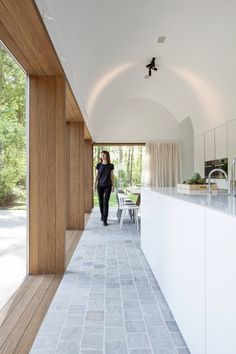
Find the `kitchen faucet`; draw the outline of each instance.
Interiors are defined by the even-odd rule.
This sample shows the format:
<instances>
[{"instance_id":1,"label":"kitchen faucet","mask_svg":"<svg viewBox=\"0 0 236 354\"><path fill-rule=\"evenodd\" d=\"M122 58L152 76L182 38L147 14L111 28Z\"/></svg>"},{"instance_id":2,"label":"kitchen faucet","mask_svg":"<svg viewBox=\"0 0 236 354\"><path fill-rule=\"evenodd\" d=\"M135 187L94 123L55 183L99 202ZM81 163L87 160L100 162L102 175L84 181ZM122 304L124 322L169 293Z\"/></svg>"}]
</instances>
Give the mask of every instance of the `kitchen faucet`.
<instances>
[{"instance_id":1,"label":"kitchen faucet","mask_svg":"<svg viewBox=\"0 0 236 354\"><path fill-rule=\"evenodd\" d=\"M213 192L211 190L211 177L212 173L216 172L216 171L220 172L224 174L226 180L228 180L228 177L226 173L223 169L217 168L212 170L211 170L208 176L208 191L209 193ZM235 158L235 162L236 164L236 160Z\"/></svg>"},{"instance_id":2,"label":"kitchen faucet","mask_svg":"<svg viewBox=\"0 0 236 354\"><path fill-rule=\"evenodd\" d=\"M231 166L231 174L230 189L230 195L232 196L236 196L236 191L235 178L236 162L236 158L234 158L234 159Z\"/></svg>"}]
</instances>

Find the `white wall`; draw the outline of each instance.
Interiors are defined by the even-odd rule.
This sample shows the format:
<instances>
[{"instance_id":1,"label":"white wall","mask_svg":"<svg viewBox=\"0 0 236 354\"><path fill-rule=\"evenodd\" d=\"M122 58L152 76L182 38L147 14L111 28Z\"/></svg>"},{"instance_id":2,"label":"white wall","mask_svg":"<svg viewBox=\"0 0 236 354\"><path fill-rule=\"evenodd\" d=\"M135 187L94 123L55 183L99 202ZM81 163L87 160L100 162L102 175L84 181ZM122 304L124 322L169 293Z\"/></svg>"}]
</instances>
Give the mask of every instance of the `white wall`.
<instances>
[{"instance_id":1,"label":"white wall","mask_svg":"<svg viewBox=\"0 0 236 354\"><path fill-rule=\"evenodd\" d=\"M182 145L183 169L183 179L189 178L193 173L194 149L194 136L192 123L189 117L178 124L172 113L162 106L154 101L140 98L134 98L127 100L122 100L116 104L111 102L106 105L106 110L102 105L97 107L96 111L99 117L104 117L94 121L94 142L131 142L135 143L153 141L179 141ZM141 123L145 120L145 124Z\"/></svg>"}]
</instances>

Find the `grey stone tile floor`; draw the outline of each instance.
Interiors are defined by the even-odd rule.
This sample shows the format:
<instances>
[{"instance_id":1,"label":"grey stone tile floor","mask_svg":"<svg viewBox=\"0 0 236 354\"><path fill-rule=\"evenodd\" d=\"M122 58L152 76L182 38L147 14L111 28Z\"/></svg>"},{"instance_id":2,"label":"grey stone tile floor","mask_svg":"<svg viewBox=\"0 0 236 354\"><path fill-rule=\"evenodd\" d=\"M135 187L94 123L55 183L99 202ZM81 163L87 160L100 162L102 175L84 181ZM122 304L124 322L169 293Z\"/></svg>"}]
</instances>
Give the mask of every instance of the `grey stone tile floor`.
<instances>
[{"instance_id":1,"label":"grey stone tile floor","mask_svg":"<svg viewBox=\"0 0 236 354\"><path fill-rule=\"evenodd\" d=\"M30 353L35 354L45 353L79 354L191 354L188 349L175 321L140 247L140 234L127 217L120 232L116 219L116 209L111 209L109 214L108 227L104 227L100 219L99 211L95 209L92 214L60 285L37 335Z\"/></svg>"}]
</instances>

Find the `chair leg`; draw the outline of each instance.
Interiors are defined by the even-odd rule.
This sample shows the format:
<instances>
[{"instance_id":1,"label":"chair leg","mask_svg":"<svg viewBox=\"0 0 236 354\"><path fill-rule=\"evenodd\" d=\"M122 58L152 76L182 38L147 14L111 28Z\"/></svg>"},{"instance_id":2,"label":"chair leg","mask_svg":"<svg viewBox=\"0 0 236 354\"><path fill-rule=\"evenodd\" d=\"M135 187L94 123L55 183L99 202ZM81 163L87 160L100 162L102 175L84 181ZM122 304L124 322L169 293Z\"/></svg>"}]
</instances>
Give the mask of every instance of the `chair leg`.
<instances>
[{"instance_id":1,"label":"chair leg","mask_svg":"<svg viewBox=\"0 0 236 354\"><path fill-rule=\"evenodd\" d=\"M129 213L131 221L133 220L132 215L132 210L130 208Z\"/></svg>"},{"instance_id":2,"label":"chair leg","mask_svg":"<svg viewBox=\"0 0 236 354\"><path fill-rule=\"evenodd\" d=\"M120 221L122 210L118 209L117 212L117 220L119 224Z\"/></svg>"},{"instance_id":3,"label":"chair leg","mask_svg":"<svg viewBox=\"0 0 236 354\"><path fill-rule=\"evenodd\" d=\"M135 221L137 229L138 232L139 230L139 225L138 214L137 210L134 211L135 215Z\"/></svg>"},{"instance_id":4,"label":"chair leg","mask_svg":"<svg viewBox=\"0 0 236 354\"><path fill-rule=\"evenodd\" d=\"M121 210L120 224L120 230L121 230L123 223L124 218L125 210Z\"/></svg>"}]
</instances>

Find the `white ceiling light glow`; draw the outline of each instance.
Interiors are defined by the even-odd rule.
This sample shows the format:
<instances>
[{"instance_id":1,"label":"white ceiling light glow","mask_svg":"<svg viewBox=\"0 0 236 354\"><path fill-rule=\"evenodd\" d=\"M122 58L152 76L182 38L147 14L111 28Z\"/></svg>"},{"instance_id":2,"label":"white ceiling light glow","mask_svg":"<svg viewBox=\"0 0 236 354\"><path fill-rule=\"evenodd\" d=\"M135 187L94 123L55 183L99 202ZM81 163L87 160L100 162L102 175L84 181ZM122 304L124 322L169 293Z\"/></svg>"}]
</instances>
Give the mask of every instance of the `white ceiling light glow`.
<instances>
[{"instance_id":1,"label":"white ceiling light glow","mask_svg":"<svg viewBox=\"0 0 236 354\"><path fill-rule=\"evenodd\" d=\"M188 69L179 67L170 67L171 70L183 79L190 85L191 89L195 92L196 96L206 115L210 121L214 122L215 119L222 114L223 108L222 110L221 97L217 92L216 88L212 85L205 79L199 75Z\"/></svg>"},{"instance_id":2,"label":"white ceiling light glow","mask_svg":"<svg viewBox=\"0 0 236 354\"><path fill-rule=\"evenodd\" d=\"M90 93L86 104L88 116L90 116L91 115L96 102L97 101L99 97L109 84L116 78L134 65L134 63L125 63L121 65L110 70L103 75L95 84L92 89Z\"/></svg>"}]
</instances>

